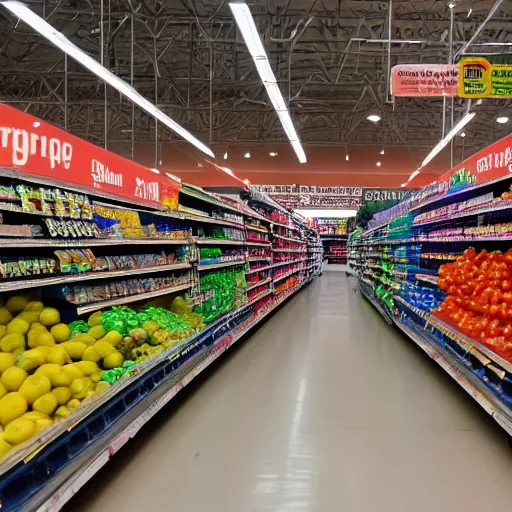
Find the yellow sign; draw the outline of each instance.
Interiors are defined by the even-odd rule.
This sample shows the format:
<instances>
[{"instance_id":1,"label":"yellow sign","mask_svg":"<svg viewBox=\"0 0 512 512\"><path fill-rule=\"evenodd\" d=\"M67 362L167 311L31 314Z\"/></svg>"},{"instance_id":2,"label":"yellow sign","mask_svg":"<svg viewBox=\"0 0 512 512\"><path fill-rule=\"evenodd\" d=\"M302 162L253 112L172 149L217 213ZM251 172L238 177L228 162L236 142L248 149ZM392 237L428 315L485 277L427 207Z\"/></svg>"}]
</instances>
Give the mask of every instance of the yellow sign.
<instances>
[{"instance_id":1,"label":"yellow sign","mask_svg":"<svg viewBox=\"0 0 512 512\"><path fill-rule=\"evenodd\" d=\"M512 97L512 65L492 64L484 58L480 57L463 58L459 63L460 67L458 90L458 96L466 98L475 98L492 97L499 98Z\"/></svg>"}]
</instances>

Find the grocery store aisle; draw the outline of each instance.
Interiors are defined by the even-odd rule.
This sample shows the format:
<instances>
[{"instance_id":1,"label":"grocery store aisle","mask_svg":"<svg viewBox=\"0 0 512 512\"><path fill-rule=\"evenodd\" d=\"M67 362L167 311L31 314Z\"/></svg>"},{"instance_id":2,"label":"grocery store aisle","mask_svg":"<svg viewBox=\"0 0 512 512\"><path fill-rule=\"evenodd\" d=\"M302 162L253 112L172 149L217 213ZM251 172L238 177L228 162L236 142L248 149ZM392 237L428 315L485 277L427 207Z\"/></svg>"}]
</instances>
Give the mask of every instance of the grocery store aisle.
<instances>
[{"instance_id":1,"label":"grocery store aisle","mask_svg":"<svg viewBox=\"0 0 512 512\"><path fill-rule=\"evenodd\" d=\"M433 363L406 338L390 328L367 302L353 291L354 282L342 272L327 272L295 297L201 380L154 419L149 428L127 445L87 487L68 506L67 510L92 512L140 510L153 511L207 512L437 512L510 511L512 500L512 454L499 428Z\"/></svg>"}]
</instances>

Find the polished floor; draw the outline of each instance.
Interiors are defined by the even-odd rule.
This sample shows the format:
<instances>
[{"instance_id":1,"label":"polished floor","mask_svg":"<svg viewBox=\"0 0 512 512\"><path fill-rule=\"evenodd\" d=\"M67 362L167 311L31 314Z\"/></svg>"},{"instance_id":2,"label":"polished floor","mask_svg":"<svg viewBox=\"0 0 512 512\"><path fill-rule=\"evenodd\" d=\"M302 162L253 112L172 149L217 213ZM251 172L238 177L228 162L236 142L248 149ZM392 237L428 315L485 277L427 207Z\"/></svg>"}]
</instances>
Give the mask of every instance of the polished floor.
<instances>
[{"instance_id":1,"label":"polished floor","mask_svg":"<svg viewBox=\"0 0 512 512\"><path fill-rule=\"evenodd\" d=\"M67 510L94 512L140 510L147 512L478 512L485 510L503 512L512 510L512 452L502 431L433 363L406 338L385 324L375 310L356 292L344 273L326 270L323 275L294 298L262 326L161 413L103 469L68 505Z\"/></svg>"}]
</instances>

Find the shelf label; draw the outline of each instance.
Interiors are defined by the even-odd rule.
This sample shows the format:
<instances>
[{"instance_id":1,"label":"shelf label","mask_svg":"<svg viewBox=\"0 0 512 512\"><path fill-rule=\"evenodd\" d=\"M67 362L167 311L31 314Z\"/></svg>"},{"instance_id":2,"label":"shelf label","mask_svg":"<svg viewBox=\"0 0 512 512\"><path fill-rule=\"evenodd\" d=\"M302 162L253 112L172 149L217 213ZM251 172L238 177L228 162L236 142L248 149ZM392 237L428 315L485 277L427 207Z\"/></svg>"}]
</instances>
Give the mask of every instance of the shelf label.
<instances>
[{"instance_id":1,"label":"shelf label","mask_svg":"<svg viewBox=\"0 0 512 512\"><path fill-rule=\"evenodd\" d=\"M89 193L97 191L132 200L136 203L154 207L177 209L179 192L181 183L168 177L72 135L37 118L9 106L0 104L0 166L24 173L41 176L53 180L63 181L62 186L70 186L77 187Z\"/></svg>"}]
</instances>

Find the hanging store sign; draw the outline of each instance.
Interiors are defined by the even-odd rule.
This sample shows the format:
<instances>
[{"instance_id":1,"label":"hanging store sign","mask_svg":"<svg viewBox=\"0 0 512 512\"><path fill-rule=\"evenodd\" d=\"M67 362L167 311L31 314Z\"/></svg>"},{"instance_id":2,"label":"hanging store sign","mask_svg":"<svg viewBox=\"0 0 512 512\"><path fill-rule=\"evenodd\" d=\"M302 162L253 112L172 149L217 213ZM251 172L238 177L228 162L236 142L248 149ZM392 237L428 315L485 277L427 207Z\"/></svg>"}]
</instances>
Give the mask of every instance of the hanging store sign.
<instances>
[{"instance_id":1,"label":"hanging store sign","mask_svg":"<svg viewBox=\"0 0 512 512\"><path fill-rule=\"evenodd\" d=\"M266 193L273 199L289 210L303 207L333 209L331 208L350 209L357 209L361 206L362 194L363 189L360 187L347 187L337 186L329 187L298 185L263 185L254 187L259 191Z\"/></svg>"},{"instance_id":2,"label":"hanging store sign","mask_svg":"<svg viewBox=\"0 0 512 512\"><path fill-rule=\"evenodd\" d=\"M388 201L392 200L397 202L403 199L410 193L411 189L404 190L403 188L398 189L376 188L364 188L363 191L363 202L374 201Z\"/></svg>"},{"instance_id":3,"label":"hanging store sign","mask_svg":"<svg viewBox=\"0 0 512 512\"><path fill-rule=\"evenodd\" d=\"M393 67L391 73L392 81L391 86L393 96L414 97L453 96L457 96L457 86L459 78L459 69L458 65L413 64L409 65L398 65Z\"/></svg>"},{"instance_id":4,"label":"hanging store sign","mask_svg":"<svg viewBox=\"0 0 512 512\"><path fill-rule=\"evenodd\" d=\"M509 135L473 155L449 172L442 175L439 181L450 181L450 190L455 190L467 187L475 184L479 184L491 181L507 176L512 176L512 135Z\"/></svg>"},{"instance_id":5,"label":"hanging store sign","mask_svg":"<svg viewBox=\"0 0 512 512\"><path fill-rule=\"evenodd\" d=\"M500 98L512 97L512 65L500 64L491 64L487 59L480 57L469 57L461 60L459 64L460 68L460 77L458 89L459 96L467 98L481 98L485 97Z\"/></svg>"},{"instance_id":6,"label":"hanging store sign","mask_svg":"<svg viewBox=\"0 0 512 512\"><path fill-rule=\"evenodd\" d=\"M132 201L136 204L159 208L163 206L177 210L180 183L158 174L145 167L83 140L39 119L0 103L0 166L21 172L63 182L90 193L101 192Z\"/></svg>"}]
</instances>

